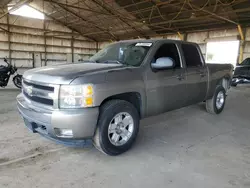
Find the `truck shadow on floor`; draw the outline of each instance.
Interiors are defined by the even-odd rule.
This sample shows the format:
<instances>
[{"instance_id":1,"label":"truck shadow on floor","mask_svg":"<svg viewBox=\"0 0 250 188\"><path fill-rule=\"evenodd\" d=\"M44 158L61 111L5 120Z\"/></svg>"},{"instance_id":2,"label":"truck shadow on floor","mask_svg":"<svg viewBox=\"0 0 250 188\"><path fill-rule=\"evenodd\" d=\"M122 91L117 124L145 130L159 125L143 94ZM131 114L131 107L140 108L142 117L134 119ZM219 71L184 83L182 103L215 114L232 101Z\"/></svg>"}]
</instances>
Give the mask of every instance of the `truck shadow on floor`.
<instances>
[{"instance_id":1,"label":"truck shadow on floor","mask_svg":"<svg viewBox=\"0 0 250 188\"><path fill-rule=\"evenodd\" d=\"M155 116L142 120L140 130L137 141L131 152L143 152L147 151L154 152L154 150L158 152L166 152L166 149L170 151L181 151L185 152L189 147L197 144L205 140L212 138L219 133L231 130L232 127L224 128L225 122L222 117L215 118L215 116L207 113L205 107L205 103L199 103L199 104L183 108L173 111L156 116Z\"/></svg>"}]
</instances>

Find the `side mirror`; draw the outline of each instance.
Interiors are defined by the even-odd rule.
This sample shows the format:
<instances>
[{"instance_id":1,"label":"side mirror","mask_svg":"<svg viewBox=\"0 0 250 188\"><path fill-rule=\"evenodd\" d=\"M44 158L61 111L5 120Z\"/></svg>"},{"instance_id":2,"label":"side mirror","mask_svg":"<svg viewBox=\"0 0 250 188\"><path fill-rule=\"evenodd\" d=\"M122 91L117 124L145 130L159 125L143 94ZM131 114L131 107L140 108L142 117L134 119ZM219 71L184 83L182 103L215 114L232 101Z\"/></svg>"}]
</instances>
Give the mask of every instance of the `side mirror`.
<instances>
[{"instance_id":1,"label":"side mirror","mask_svg":"<svg viewBox=\"0 0 250 188\"><path fill-rule=\"evenodd\" d=\"M152 63L151 65L153 69L160 70L174 68L175 64L173 59L168 57L160 57L162 58L158 58L155 63Z\"/></svg>"},{"instance_id":2,"label":"side mirror","mask_svg":"<svg viewBox=\"0 0 250 188\"><path fill-rule=\"evenodd\" d=\"M9 65L7 58L5 56L4 61L9 67L10 63Z\"/></svg>"}]
</instances>

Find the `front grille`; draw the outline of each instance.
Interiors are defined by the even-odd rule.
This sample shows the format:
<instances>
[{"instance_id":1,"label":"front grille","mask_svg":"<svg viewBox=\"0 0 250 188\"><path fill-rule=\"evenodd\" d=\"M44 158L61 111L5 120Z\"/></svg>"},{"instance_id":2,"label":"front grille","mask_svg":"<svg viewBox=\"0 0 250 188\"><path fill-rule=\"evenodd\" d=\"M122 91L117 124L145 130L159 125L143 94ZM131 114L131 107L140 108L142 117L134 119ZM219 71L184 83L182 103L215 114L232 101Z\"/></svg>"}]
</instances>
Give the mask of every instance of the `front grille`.
<instances>
[{"instance_id":1,"label":"front grille","mask_svg":"<svg viewBox=\"0 0 250 188\"><path fill-rule=\"evenodd\" d=\"M38 89L46 90L54 92L52 91L54 91L54 87L41 85L36 84L28 82L25 80L23 80L23 83L28 86L32 86Z\"/></svg>"},{"instance_id":2,"label":"front grille","mask_svg":"<svg viewBox=\"0 0 250 188\"><path fill-rule=\"evenodd\" d=\"M53 101L54 87L44 85L36 84L30 82L26 80L23 80L22 88L24 96L27 98L32 101L50 106L53 106Z\"/></svg>"}]
</instances>

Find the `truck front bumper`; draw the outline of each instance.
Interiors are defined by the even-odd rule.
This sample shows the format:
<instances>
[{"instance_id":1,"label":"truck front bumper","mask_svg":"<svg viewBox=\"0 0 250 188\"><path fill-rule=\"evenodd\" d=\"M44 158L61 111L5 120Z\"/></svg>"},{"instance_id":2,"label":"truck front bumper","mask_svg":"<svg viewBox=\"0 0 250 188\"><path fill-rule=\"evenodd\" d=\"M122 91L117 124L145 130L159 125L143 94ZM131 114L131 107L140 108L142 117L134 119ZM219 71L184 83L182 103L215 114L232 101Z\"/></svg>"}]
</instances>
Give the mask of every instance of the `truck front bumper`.
<instances>
[{"instance_id":1,"label":"truck front bumper","mask_svg":"<svg viewBox=\"0 0 250 188\"><path fill-rule=\"evenodd\" d=\"M50 110L46 109L38 108L32 105L32 104L25 100L23 94L19 94L17 97L17 103L18 109L20 113L24 120L26 126L34 133L38 133L43 136L50 139L63 144L73 146L84 146L89 143L90 139L93 137L96 127L98 117L99 113L99 107L82 109L54 110ZM65 135L61 134L61 130L66 130L71 132L71 135Z\"/></svg>"}]
</instances>

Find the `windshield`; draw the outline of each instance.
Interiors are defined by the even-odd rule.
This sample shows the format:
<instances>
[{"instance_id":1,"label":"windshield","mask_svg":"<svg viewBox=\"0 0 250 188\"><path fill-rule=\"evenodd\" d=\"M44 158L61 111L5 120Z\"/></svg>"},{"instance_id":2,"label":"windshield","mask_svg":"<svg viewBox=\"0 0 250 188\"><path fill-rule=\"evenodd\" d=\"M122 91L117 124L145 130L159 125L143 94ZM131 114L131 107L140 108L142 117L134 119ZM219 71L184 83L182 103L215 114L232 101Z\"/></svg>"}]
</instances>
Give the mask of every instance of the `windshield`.
<instances>
[{"instance_id":1,"label":"windshield","mask_svg":"<svg viewBox=\"0 0 250 188\"><path fill-rule=\"evenodd\" d=\"M149 50L152 45L152 43L144 42L138 43L134 43L129 42L125 43L118 43L112 44L108 46L101 50L89 59L91 60L89 61L94 61L98 63L119 63L132 66L140 66L145 57Z\"/></svg>"}]
</instances>

